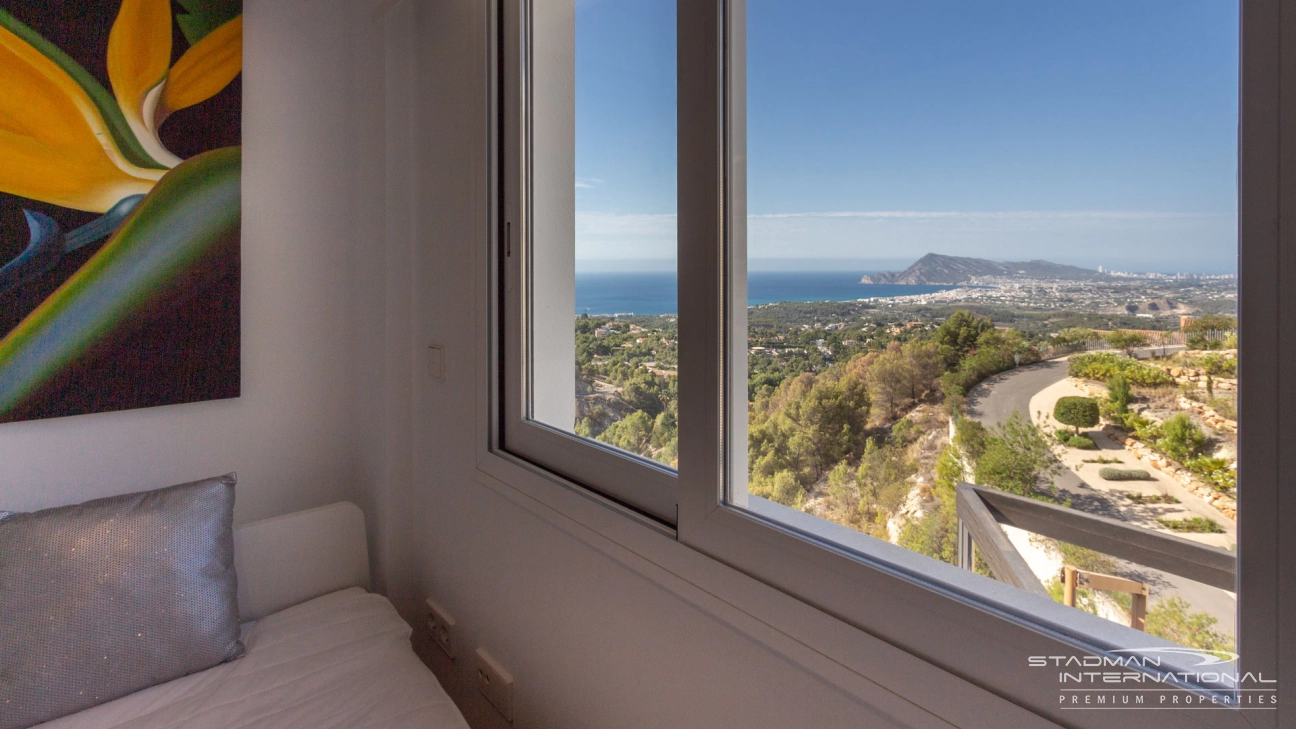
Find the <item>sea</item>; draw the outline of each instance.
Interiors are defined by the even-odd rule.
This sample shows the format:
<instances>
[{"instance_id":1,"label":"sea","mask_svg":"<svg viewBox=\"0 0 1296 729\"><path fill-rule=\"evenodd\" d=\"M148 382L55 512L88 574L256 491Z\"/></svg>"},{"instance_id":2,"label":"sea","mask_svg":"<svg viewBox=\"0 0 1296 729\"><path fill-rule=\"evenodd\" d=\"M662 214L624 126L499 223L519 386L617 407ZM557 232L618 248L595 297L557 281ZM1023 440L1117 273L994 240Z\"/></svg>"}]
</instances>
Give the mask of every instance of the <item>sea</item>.
<instances>
[{"instance_id":1,"label":"sea","mask_svg":"<svg viewBox=\"0 0 1296 729\"><path fill-rule=\"evenodd\" d=\"M919 295L955 288L951 286L884 284L861 284L859 279L869 271L753 271L748 274L748 306L778 302L852 301L870 298ZM577 272L575 300L577 314L606 315L615 314L664 315L677 313L677 281L675 272Z\"/></svg>"}]
</instances>

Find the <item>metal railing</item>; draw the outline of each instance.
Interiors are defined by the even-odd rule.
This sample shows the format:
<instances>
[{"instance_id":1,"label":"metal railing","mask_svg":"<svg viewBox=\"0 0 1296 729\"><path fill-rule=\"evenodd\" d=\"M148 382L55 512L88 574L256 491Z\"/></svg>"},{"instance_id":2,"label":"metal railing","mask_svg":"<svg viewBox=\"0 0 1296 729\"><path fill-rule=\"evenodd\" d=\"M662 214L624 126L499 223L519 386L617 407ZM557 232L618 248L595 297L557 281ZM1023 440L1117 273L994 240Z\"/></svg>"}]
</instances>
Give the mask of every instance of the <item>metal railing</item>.
<instances>
[{"instance_id":1,"label":"metal railing","mask_svg":"<svg viewBox=\"0 0 1296 729\"><path fill-rule=\"evenodd\" d=\"M959 521L959 567L972 570L977 552L981 555L997 580L1046 597L1047 592L999 525L1007 525L1086 548L1140 565L1229 591L1236 591L1236 556L1230 551L1084 512L967 483L959 483L956 490L956 508Z\"/></svg>"}]
</instances>

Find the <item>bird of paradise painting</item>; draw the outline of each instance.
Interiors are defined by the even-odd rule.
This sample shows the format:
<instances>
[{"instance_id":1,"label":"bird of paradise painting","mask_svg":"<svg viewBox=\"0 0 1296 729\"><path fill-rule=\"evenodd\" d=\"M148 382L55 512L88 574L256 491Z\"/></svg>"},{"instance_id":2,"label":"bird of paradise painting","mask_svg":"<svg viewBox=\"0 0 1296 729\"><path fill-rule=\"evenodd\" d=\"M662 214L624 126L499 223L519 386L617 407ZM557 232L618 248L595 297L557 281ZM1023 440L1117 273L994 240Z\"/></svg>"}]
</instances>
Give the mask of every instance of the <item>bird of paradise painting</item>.
<instances>
[{"instance_id":1,"label":"bird of paradise painting","mask_svg":"<svg viewBox=\"0 0 1296 729\"><path fill-rule=\"evenodd\" d=\"M0 422L50 417L234 397L239 395L240 116L243 18L240 0L0 0Z\"/></svg>"}]
</instances>

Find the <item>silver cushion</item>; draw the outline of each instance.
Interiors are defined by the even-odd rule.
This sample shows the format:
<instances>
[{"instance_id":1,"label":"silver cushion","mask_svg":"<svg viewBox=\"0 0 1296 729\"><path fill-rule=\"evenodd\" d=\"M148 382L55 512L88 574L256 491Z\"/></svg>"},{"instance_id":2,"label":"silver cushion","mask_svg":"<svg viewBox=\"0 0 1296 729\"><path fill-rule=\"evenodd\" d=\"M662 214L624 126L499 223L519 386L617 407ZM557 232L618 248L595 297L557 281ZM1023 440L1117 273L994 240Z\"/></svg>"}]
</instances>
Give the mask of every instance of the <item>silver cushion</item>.
<instances>
[{"instance_id":1,"label":"silver cushion","mask_svg":"<svg viewBox=\"0 0 1296 729\"><path fill-rule=\"evenodd\" d=\"M54 719L241 656L232 532L235 474L186 484L29 513L9 514L0 519L0 729L18 729Z\"/></svg>"}]
</instances>

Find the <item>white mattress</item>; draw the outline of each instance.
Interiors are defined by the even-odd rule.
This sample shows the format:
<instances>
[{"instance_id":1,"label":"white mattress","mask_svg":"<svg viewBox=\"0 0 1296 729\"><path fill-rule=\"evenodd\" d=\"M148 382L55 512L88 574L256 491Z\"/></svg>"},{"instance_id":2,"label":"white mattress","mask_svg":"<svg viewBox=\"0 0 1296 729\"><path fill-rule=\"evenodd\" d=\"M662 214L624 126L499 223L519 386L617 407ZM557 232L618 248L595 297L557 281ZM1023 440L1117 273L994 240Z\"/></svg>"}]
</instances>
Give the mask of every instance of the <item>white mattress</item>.
<instances>
[{"instance_id":1,"label":"white mattress","mask_svg":"<svg viewBox=\"0 0 1296 729\"><path fill-rule=\"evenodd\" d=\"M467 729L467 724L440 685L410 648L410 629L386 599L354 587L308 601L263 618L245 631L245 657L42 725L39 729L354 729L374 728Z\"/></svg>"}]
</instances>

